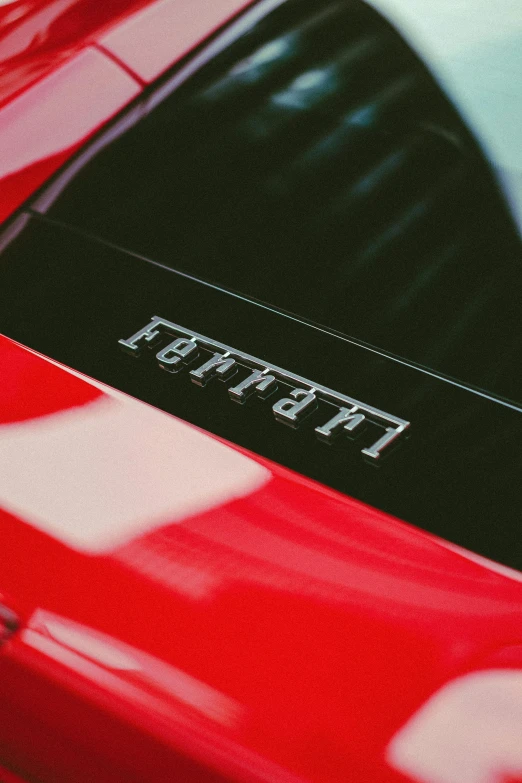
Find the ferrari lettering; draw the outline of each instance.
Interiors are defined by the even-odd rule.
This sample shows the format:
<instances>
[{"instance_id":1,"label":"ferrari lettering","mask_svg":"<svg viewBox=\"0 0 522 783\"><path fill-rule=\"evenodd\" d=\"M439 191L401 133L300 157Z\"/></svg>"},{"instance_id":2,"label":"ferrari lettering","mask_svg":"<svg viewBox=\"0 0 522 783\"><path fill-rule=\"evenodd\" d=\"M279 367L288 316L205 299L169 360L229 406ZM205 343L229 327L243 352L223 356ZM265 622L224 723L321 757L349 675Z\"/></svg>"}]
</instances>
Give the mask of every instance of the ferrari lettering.
<instances>
[{"instance_id":1,"label":"ferrari lettering","mask_svg":"<svg viewBox=\"0 0 522 783\"><path fill-rule=\"evenodd\" d=\"M247 372L238 382L228 387L228 396L235 402L244 404L253 396L262 402L278 393L282 396L271 405L275 421L293 428L312 426L318 440L327 444L333 443L341 434L353 438L366 431L366 424L373 433L360 452L369 461L375 463L411 427L409 422L288 371L185 328L168 320L154 316L150 323L128 338L119 340L120 349L134 356L140 356L145 348L153 348L165 339L166 343L155 355L161 370L175 374L192 364L187 376L197 385L204 387L215 378L228 383L238 373Z\"/></svg>"},{"instance_id":2,"label":"ferrari lettering","mask_svg":"<svg viewBox=\"0 0 522 783\"><path fill-rule=\"evenodd\" d=\"M235 387L229 388L229 395L235 402L244 403L249 396L254 392L263 399L265 399L277 390L277 383L276 379L273 375L267 374L269 370L260 371L255 369L251 374Z\"/></svg>"},{"instance_id":3,"label":"ferrari lettering","mask_svg":"<svg viewBox=\"0 0 522 783\"><path fill-rule=\"evenodd\" d=\"M144 346L153 347L161 340L162 334L158 326L156 319L152 319L151 323L141 329L126 340L120 340L119 343L122 349L128 353L135 356L140 356Z\"/></svg>"},{"instance_id":4,"label":"ferrari lettering","mask_svg":"<svg viewBox=\"0 0 522 783\"><path fill-rule=\"evenodd\" d=\"M332 442L340 433L343 428L346 432L351 433L360 428L365 421L366 416L360 412L357 406L354 406L349 409L341 407L338 413L325 424L314 429L318 438L328 443Z\"/></svg>"},{"instance_id":5,"label":"ferrari lettering","mask_svg":"<svg viewBox=\"0 0 522 783\"><path fill-rule=\"evenodd\" d=\"M276 419L291 426L296 426L302 418L311 412L317 406L317 399L313 390L299 389L295 389L290 393L291 397L282 399L273 405L273 411Z\"/></svg>"},{"instance_id":6,"label":"ferrari lettering","mask_svg":"<svg viewBox=\"0 0 522 783\"><path fill-rule=\"evenodd\" d=\"M224 380L233 376L237 370L236 364L236 360L227 353L223 355L216 353L211 358L198 368L190 372L192 382L203 387L214 375Z\"/></svg>"},{"instance_id":7,"label":"ferrari lettering","mask_svg":"<svg viewBox=\"0 0 522 783\"><path fill-rule=\"evenodd\" d=\"M176 372L180 370L182 366L182 362L186 362L197 356L198 350L196 343L192 340L185 338L178 338L157 353L156 357L161 368L169 372Z\"/></svg>"}]
</instances>

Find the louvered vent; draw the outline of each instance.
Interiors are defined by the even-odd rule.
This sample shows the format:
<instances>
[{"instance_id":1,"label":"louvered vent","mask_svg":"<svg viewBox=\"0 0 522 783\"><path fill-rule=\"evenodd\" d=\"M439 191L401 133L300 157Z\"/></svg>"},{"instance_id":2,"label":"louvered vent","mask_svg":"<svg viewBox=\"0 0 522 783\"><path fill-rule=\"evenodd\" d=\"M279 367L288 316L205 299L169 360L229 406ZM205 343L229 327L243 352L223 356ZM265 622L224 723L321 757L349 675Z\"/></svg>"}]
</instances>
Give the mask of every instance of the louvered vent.
<instances>
[{"instance_id":1,"label":"louvered vent","mask_svg":"<svg viewBox=\"0 0 522 783\"><path fill-rule=\"evenodd\" d=\"M430 74L395 30L367 4L356 0L287 0L222 52L100 157L78 182L90 182L92 198L80 198L73 189L55 206L54 215L66 222L75 222L132 250L298 314L442 372L510 394L503 367L517 346L509 340L517 321L516 303L509 304L511 293L519 284L519 247L512 225L486 164L474 140ZM489 347L499 357L499 344L504 357L483 363Z\"/></svg>"}]
</instances>

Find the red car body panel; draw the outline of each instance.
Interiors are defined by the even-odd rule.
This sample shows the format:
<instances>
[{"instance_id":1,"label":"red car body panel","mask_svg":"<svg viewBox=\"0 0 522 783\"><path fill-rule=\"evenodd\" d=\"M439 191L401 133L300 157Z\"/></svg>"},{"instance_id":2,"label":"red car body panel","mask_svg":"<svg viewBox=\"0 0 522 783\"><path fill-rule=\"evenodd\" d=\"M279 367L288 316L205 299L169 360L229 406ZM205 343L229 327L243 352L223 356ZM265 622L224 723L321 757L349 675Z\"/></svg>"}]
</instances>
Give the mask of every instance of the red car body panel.
<instances>
[{"instance_id":1,"label":"red car body panel","mask_svg":"<svg viewBox=\"0 0 522 783\"><path fill-rule=\"evenodd\" d=\"M6 103L86 46L93 43L97 35L122 21L127 16L145 4L148 0L109 0L101 5L91 0L34 0L30 2L12 2L0 8L0 105Z\"/></svg>"},{"instance_id":2,"label":"red car body panel","mask_svg":"<svg viewBox=\"0 0 522 783\"><path fill-rule=\"evenodd\" d=\"M24 481L35 491L42 457L31 450L16 493L4 484L0 513L0 600L21 617L21 628L0 650L0 773L3 783L24 779L42 781L307 781L320 783L412 780L390 762L390 746L397 734L436 692L467 673L494 670L519 672L522 667L522 577L265 460L183 425L208 443L209 460L198 461L187 451L181 457L192 465L193 496L221 463L210 444L239 455L265 476L259 485L193 513L141 520L133 534L97 552L83 550L46 531L38 515L25 514L19 490ZM69 157L149 83L244 7L245 0L132 2L56 2L11 4L0 10L0 221L6 219ZM180 427L174 418L117 394L1 337L0 448L41 425L60 428L69 415L86 416L87 430L104 406L128 412L129 428L137 410L147 409L159 428ZM106 473L87 477L94 497L116 486L110 508L123 507L131 486L147 505L152 480L130 453L119 463L102 438L91 455ZM55 471L53 484L45 472L45 493L67 496L69 508L81 507L85 500L78 486ZM493 764L499 781L520 779L520 770L506 766L501 755ZM70 438L67 459L84 464L83 442ZM173 458L169 450L157 446L151 470Z\"/></svg>"},{"instance_id":3,"label":"red car body panel","mask_svg":"<svg viewBox=\"0 0 522 783\"><path fill-rule=\"evenodd\" d=\"M492 664L503 669L522 664L522 579L516 573L481 560L395 519L252 455L247 458L267 472L260 487L174 522L142 520L143 534L137 533L98 554L77 550L43 531L41 523L14 511L24 503L16 493L2 497L0 567L4 603L22 616L22 628L1 651L0 747L4 763L34 780L171 780L176 769L180 780L392 781L405 779L386 763L387 747L396 733L433 693L450 680L478 668L497 651L511 647L511 659ZM174 418L93 384L4 338L0 344L0 360L4 376L0 441L42 426L62 428L66 415L91 416L108 404L117 409L129 408L131 425L142 407L164 427L181 426ZM65 475L52 474L42 465L47 493L68 495L73 507L83 496ZM113 459L111 441L99 442L93 458L107 469ZM201 484L218 467L209 451L208 461L197 466ZM69 444L69 460L83 465L82 440ZM128 454L128 483L136 482L143 468ZM103 493L107 485L94 472L89 481L92 494ZM25 476L30 485L38 484L37 453ZM172 459L168 452L153 454L155 467ZM122 464L114 467L114 486L119 486ZM216 439L197 433L211 446ZM151 491L145 480L139 492Z\"/></svg>"}]
</instances>

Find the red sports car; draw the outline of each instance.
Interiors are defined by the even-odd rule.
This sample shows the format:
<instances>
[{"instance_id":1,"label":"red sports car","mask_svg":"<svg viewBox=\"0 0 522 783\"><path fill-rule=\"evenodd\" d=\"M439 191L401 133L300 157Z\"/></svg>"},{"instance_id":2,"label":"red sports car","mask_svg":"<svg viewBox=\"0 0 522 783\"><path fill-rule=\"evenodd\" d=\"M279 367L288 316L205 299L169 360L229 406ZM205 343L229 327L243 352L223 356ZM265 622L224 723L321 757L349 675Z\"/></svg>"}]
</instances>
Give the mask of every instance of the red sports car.
<instances>
[{"instance_id":1,"label":"red sports car","mask_svg":"<svg viewBox=\"0 0 522 783\"><path fill-rule=\"evenodd\" d=\"M0 0L0 643L0 783L224 782L349 783L512 783L522 780L522 408L520 335L522 167L519 121L522 114L522 16L512 1L462 3L378 0Z\"/></svg>"}]
</instances>

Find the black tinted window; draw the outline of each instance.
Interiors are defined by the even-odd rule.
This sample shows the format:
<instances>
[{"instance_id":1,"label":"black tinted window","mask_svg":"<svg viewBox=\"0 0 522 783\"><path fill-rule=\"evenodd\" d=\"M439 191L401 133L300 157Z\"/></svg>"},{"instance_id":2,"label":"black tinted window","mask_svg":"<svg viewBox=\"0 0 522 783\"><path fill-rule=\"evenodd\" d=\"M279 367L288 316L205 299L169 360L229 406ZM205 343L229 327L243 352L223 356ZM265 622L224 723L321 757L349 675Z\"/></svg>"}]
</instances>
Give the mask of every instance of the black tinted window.
<instances>
[{"instance_id":1,"label":"black tinted window","mask_svg":"<svg viewBox=\"0 0 522 783\"><path fill-rule=\"evenodd\" d=\"M490 173L474 141L427 71L391 27L363 3L318 3L289 1L236 41L86 165L49 210L49 217L77 226L149 258L282 308L422 365L509 398L521 398L513 368L520 357L519 324L520 261L519 244Z\"/></svg>"}]
</instances>

